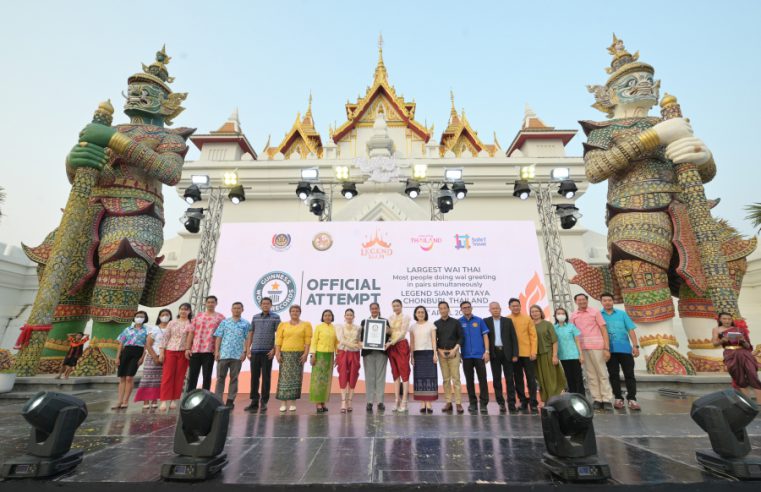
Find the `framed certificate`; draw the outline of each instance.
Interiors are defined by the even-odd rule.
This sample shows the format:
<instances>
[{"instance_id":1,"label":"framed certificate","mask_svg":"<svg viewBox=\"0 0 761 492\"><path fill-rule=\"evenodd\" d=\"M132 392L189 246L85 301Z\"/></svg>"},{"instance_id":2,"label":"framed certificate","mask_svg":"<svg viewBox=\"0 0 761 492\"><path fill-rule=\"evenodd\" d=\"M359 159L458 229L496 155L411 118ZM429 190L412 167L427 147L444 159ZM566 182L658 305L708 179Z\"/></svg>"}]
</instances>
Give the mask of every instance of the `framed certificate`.
<instances>
[{"instance_id":1,"label":"framed certificate","mask_svg":"<svg viewBox=\"0 0 761 492\"><path fill-rule=\"evenodd\" d=\"M372 350L385 350L386 332L386 319L366 319L365 322L363 338L363 349Z\"/></svg>"}]
</instances>

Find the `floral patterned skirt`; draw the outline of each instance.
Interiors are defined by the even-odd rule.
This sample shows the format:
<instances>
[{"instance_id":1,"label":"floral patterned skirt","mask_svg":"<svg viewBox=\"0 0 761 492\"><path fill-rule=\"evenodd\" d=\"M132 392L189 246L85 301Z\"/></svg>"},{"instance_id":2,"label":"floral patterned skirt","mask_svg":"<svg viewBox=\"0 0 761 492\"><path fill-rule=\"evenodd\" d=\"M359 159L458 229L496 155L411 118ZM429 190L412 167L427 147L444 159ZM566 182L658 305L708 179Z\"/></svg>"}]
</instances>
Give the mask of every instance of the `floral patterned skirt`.
<instances>
[{"instance_id":1,"label":"floral patterned skirt","mask_svg":"<svg viewBox=\"0 0 761 492\"><path fill-rule=\"evenodd\" d=\"M334 354L331 352L316 352L315 357L315 364L312 368L310 383L310 401L317 403L327 403L329 399L331 387L333 370L333 360Z\"/></svg>"}]
</instances>

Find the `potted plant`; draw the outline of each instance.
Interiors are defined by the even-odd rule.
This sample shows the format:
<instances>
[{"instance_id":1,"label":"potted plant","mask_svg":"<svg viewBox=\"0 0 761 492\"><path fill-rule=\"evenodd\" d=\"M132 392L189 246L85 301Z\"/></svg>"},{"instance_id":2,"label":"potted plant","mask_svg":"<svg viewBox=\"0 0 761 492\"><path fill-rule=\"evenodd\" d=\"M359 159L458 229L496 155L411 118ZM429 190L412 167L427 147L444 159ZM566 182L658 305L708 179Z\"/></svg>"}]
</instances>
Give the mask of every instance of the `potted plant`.
<instances>
[{"instance_id":1,"label":"potted plant","mask_svg":"<svg viewBox=\"0 0 761 492\"><path fill-rule=\"evenodd\" d=\"M10 392L13 388L15 382L16 376L16 372L14 368L9 368L0 370L0 393L5 393Z\"/></svg>"}]
</instances>

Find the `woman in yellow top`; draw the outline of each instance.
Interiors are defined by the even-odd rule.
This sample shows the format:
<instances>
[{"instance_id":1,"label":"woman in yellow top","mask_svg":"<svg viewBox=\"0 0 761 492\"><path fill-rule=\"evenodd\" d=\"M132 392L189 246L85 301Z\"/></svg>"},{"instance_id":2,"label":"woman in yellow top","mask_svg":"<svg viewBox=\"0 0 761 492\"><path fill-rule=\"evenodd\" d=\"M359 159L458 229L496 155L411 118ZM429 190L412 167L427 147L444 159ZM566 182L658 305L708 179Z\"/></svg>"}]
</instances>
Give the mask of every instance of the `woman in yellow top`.
<instances>
[{"instance_id":1,"label":"woman in yellow top","mask_svg":"<svg viewBox=\"0 0 761 492\"><path fill-rule=\"evenodd\" d=\"M338 340L333 322L334 318L333 312L329 309L322 312L321 323L315 329L310 350L310 361L312 368L310 383L310 401L316 403L316 413L323 413L328 410L325 404L328 400L330 395L335 352L338 346Z\"/></svg>"},{"instance_id":2,"label":"woman in yellow top","mask_svg":"<svg viewBox=\"0 0 761 492\"><path fill-rule=\"evenodd\" d=\"M295 401L301 397L303 374L303 366L306 361L309 351L312 335L312 326L310 322L300 320L301 310L300 305L292 305L289 310L290 320L279 324L275 336L275 356L279 364L279 371L276 398L283 401L279 411L284 413L287 409L292 412L296 410Z\"/></svg>"}]
</instances>

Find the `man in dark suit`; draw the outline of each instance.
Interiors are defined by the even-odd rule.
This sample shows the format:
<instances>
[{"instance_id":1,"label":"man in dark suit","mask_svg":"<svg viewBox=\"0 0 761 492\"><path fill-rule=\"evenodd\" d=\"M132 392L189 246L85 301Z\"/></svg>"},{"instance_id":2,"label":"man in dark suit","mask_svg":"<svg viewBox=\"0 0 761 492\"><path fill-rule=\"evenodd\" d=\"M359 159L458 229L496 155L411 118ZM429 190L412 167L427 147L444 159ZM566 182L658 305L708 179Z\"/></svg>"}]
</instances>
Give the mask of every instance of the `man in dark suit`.
<instances>
[{"instance_id":1,"label":"man in dark suit","mask_svg":"<svg viewBox=\"0 0 761 492\"><path fill-rule=\"evenodd\" d=\"M507 413L502 386L502 373L504 372L507 388L507 401L510 412L516 412L515 403L516 399L515 386L513 378L513 362L518 361L518 343L515 329L511 319L501 316L501 305L496 302L489 303L489 309L492 316L484 319L489 331L490 362L493 378L493 385L496 399L501 413Z\"/></svg>"}]
</instances>

